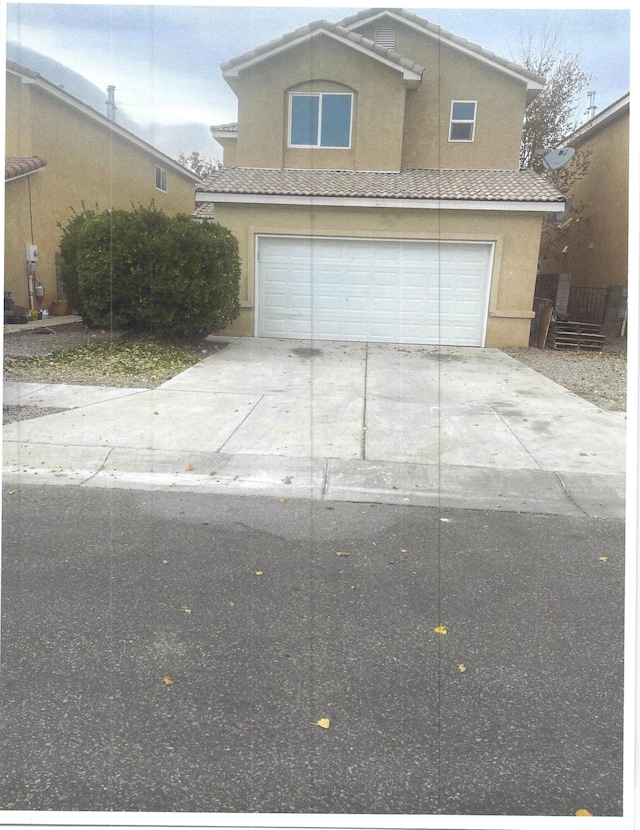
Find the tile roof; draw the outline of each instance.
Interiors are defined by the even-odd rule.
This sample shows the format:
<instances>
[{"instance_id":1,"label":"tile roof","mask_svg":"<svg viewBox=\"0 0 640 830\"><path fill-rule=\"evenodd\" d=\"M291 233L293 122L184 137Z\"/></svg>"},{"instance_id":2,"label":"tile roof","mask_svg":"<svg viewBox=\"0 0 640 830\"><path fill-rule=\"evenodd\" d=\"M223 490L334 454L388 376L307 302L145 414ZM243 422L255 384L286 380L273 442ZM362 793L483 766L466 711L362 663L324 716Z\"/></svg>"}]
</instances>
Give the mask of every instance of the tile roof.
<instances>
[{"instance_id":1,"label":"tile roof","mask_svg":"<svg viewBox=\"0 0 640 830\"><path fill-rule=\"evenodd\" d=\"M451 43L455 46L461 47L477 54L495 63L519 74L537 83L544 84L545 78L474 43L452 33L414 13L400 8L373 8L358 12L345 18L338 22L338 26L350 29L371 18L387 12L395 17L400 17L426 31Z\"/></svg>"},{"instance_id":2,"label":"tile roof","mask_svg":"<svg viewBox=\"0 0 640 830\"><path fill-rule=\"evenodd\" d=\"M192 218L202 220L215 220L215 206L212 202L196 203L196 208L192 215Z\"/></svg>"},{"instance_id":3,"label":"tile roof","mask_svg":"<svg viewBox=\"0 0 640 830\"><path fill-rule=\"evenodd\" d=\"M398 172L343 171L312 169L266 169L227 167L215 172L196 188L196 193L223 194L239 194L312 197L484 201L563 202L564 196L549 184L544 177L529 170L470 170L406 169Z\"/></svg>"},{"instance_id":4,"label":"tile roof","mask_svg":"<svg viewBox=\"0 0 640 830\"><path fill-rule=\"evenodd\" d=\"M424 71L424 67L412 61L389 49L383 47L357 33L350 31L344 27L326 20L316 20L225 62L221 64L221 69L225 74L244 64L253 62L285 47L289 44L317 33L325 32L333 35L347 42L360 47L402 68L421 76Z\"/></svg>"},{"instance_id":5,"label":"tile roof","mask_svg":"<svg viewBox=\"0 0 640 830\"><path fill-rule=\"evenodd\" d=\"M15 157L5 157L5 181L27 175L47 166L46 160L38 156L20 157Z\"/></svg>"},{"instance_id":6,"label":"tile roof","mask_svg":"<svg viewBox=\"0 0 640 830\"><path fill-rule=\"evenodd\" d=\"M211 131L222 132L237 133L239 123L235 122L217 125L212 125L210 128Z\"/></svg>"}]
</instances>

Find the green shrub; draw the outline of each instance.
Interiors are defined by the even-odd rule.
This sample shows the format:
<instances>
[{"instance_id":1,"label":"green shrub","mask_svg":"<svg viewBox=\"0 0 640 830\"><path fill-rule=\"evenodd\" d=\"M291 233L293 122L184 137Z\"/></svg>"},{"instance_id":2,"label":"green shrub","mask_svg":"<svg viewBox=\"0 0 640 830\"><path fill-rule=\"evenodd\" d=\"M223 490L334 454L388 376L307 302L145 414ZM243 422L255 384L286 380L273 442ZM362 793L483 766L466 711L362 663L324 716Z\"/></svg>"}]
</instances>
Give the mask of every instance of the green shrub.
<instances>
[{"instance_id":1,"label":"green shrub","mask_svg":"<svg viewBox=\"0 0 640 830\"><path fill-rule=\"evenodd\" d=\"M132 210L86 211L73 217L64 231L60 246L63 261L61 273L68 299L85 320L95 325L148 332L171 337L194 337L212 333L236 318L239 313L240 264L237 241L227 229L216 223L198 223L185 214L170 217L154 207L139 207Z\"/></svg>"}]
</instances>

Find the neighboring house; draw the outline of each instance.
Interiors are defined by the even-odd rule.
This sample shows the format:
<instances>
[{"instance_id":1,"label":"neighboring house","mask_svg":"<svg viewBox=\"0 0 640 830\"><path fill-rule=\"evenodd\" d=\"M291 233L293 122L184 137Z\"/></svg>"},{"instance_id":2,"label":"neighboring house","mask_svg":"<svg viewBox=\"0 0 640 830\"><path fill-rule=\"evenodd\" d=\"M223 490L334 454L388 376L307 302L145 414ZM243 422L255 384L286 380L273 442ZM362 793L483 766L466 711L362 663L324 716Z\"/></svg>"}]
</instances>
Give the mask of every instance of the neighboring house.
<instances>
[{"instance_id":1,"label":"neighboring house","mask_svg":"<svg viewBox=\"0 0 640 830\"><path fill-rule=\"evenodd\" d=\"M83 202L87 208L110 209L131 209L132 205L155 203L157 207L170 214L194 212L194 186L202 179L122 127L32 71L8 60L6 88L5 232L4 290L9 291L16 305L23 308L48 309L64 294L56 275L56 260L61 232L58 222L65 226L75 212L82 212Z\"/></svg>"},{"instance_id":2,"label":"neighboring house","mask_svg":"<svg viewBox=\"0 0 640 830\"><path fill-rule=\"evenodd\" d=\"M554 287L557 283L566 284L568 309L583 318L589 310L580 299L593 303L598 299L598 307L604 312L603 298L606 289L611 308L615 297L614 318L627 285L628 277L629 126L630 95L626 94L586 122L563 141L563 145L576 149L576 155L567 167L568 176L581 155L588 155L587 173L570 184L571 208L556 224L545 229L540 268L539 293L545 296L551 291L550 299L555 300ZM602 297L598 292L586 289L602 289Z\"/></svg>"},{"instance_id":3,"label":"neighboring house","mask_svg":"<svg viewBox=\"0 0 640 830\"><path fill-rule=\"evenodd\" d=\"M224 148L223 168L197 187L197 218L214 218L237 235L244 265L240 317L228 331L243 335L502 347L528 346L542 221L546 214L564 209L564 198L539 175L518 169L524 109L543 87L544 79L403 9L373 9L350 16L337 24L317 21L222 64L222 74L238 97L238 123L212 127L212 135Z\"/></svg>"}]
</instances>

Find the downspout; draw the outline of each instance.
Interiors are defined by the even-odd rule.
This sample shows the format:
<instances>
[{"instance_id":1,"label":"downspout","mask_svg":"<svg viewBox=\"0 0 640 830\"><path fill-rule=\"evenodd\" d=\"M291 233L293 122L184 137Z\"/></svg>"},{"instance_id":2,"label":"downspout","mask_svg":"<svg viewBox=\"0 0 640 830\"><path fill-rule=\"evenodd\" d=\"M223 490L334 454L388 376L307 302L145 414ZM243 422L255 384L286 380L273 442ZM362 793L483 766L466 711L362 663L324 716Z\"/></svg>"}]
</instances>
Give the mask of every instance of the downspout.
<instances>
[{"instance_id":1,"label":"downspout","mask_svg":"<svg viewBox=\"0 0 640 830\"><path fill-rule=\"evenodd\" d=\"M29 308L31 310L35 309L35 262L27 260L28 282ZM31 191L31 177L27 176L28 189L29 211L30 222L31 244L34 245L33 217Z\"/></svg>"}]
</instances>

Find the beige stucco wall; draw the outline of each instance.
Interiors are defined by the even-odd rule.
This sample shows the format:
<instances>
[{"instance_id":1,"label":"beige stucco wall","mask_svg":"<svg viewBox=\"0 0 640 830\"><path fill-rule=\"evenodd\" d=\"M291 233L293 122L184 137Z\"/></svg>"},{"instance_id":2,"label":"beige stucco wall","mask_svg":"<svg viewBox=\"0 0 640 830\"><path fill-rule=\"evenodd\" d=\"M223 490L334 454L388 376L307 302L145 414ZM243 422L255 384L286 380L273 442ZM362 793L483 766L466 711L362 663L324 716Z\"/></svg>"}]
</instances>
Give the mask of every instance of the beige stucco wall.
<instances>
[{"instance_id":1,"label":"beige stucco wall","mask_svg":"<svg viewBox=\"0 0 640 830\"><path fill-rule=\"evenodd\" d=\"M417 90L407 91L402 167L416 168L518 169L526 95L526 84L455 49L392 19L383 17L368 25L358 28L357 32L374 41L377 27L389 27L396 31L396 52L426 68ZM477 100L477 116L474 142L449 142L449 129L452 100Z\"/></svg>"},{"instance_id":2,"label":"beige stucco wall","mask_svg":"<svg viewBox=\"0 0 640 830\"><path fill-rule=\"evenodd\" d=\"M553 245L547 250L541 265L542 273L570 273L572 285L591 286L627 285L628 273L629 125L629 110L627 108L616 117L596 129L582 141L573 144L578 150L591 148L591 156L587 175L573 183L570 190L574 197L572 208L573 221L564 232L551 228L544 234L553 235ZM566 245L567 252L564 256L561 251Z\"/></svg>"},{"instance_id":3,"label":"beige stucco wall","mask_svg":"<svg viewBox=\"0 0 640 830\"><path fill-rule=\"evenodd\" d=\"M307 168L369 170L399 170L401 163L405 83L400 72L353 50L325 35L320 35L305 43L298 45L246 69L230 82L238 97L238 140L236 162L237 166L275 168ZM341 91L354 93L354 105L351 149L301 149L288 147L288 108L289 92L294 91Z\"/></svg>"},{"instance_id":4,"label":"beige stucco wall","mask_svg":"<svg viewBox=\"0 0 640 830\"><path fill-rule=\"evenodd\" d=\"M526 101L526 83L396 21L388 21L396 31L396 51L426 68L417 89L403 80L402 73L323 34L247 68L229 82L238 97L238 134L237 155L225 146L224 163L250 167L355 169L360 170L396 170L410 168L518 169L523 118ZM355 94L352 145L349 150L288 149L288 93L293 90L351 91ZM449 142L450 108L453 100L470 100L478 102L475 133L473 142ZM360 28L358 32L373 40L376 26L385 26L385 19Z\"/></svg>"},{"instance_id":5,"label":"beige stucco wall","mask_svg":"<svg viewBox=\"0 0 640 830\"><path fill-rule=\"evenodd\" d=\"M35 278L45 286L45 297L36 307L48 308L57 297L55 258L61 234L57 223L66 224L75 211L81 212L83 202L87 207L131 209L131 205L155 203L157 207L170 214L181 212L192 214L194 207L194 180L166 166L151 153L129 141L33 84L24 84L13 73L7 73L6 156L39 155L47 160L47 167L27 177L5 183L5 287L19 306L29 307L25 244L36 243L40 252ZM167 170L167 193L155 188L155 164Z\"/></svg>"},{"instance_id":6,"label":"beige stucco wall","mask_svg":"<svg viewBox=\"0 0 640 830\"><path fill-rule=\"evenodd\" d=\"M251 336L254 332L255 274L255 239L257 234L300 234L305 235L411 239L434 239L492 241L495 247L486 340L485 345L491 347L528 346L542 214L484 211L465 212L418 209L357 209L345 207L312 207L264 205L234 205L218 204L216 208L217 221L229 228L238 238L242 262L241 317L225 331L229 334Z\"/></svg>"}]
</instances>

